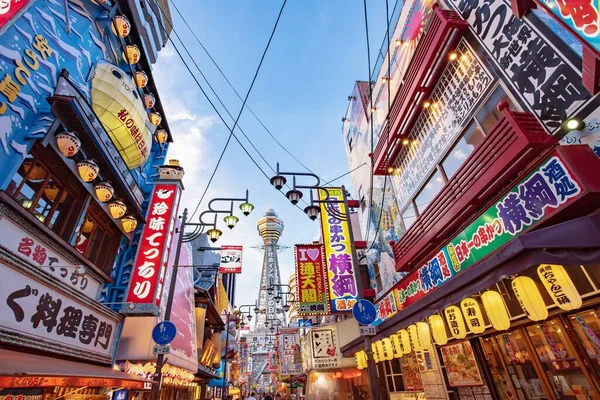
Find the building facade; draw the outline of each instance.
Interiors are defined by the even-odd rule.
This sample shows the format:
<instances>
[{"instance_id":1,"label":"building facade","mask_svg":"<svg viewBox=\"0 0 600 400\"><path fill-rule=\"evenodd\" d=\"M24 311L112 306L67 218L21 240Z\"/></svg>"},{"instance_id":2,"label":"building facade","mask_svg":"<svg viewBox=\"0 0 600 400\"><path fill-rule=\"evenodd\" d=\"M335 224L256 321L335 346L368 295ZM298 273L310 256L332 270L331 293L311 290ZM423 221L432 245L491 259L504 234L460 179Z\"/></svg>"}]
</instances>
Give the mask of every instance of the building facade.
<instances>
[{"instance_id":1,"label":"building facade","mask_svg":"<svg viewBox=\"0 0 600 400\"><path fill-rule=\"evenodd\" d=\"M170 32L161 13L154 15L155 24L141 23L140 14L126 2L23 0L3 3L0 18L0 139L2 145L0 164L0 255L1 295L0 318L0 393L7 398L29 396L42 399L61 398L70 394L121 398L143 396L152 387L149 379L113 369L126 318L123 310L131 309L125 297L132 273L132 264L147 217L147 210L159 176L157 167L163 165L171 137L150 68ZM167 4L148 0L147 4L162 12ZM169 212L176 214L177 200L173 199ZM161 276L166 269L161 264L155 272ZM156 44L151 52L146 40Z\"/></svg>"},{"instance_id":2,"label":"building facade","mask_svg":"<svg viewBox=\"0 0 600 400\"><path fill-rule=\"evenodd\" d=\"M371 82L356 82L342 129L351 170L367 162L351 176L361 204L359 214L368 250L365 254L372 288L376 290L377 333L371 350L378 361L380 381L388 398L415 398L422 394L431 399L512 398L529 399L596 398L599 393L596 305L598 294L594 268L600 254L596 239L598 180L592 171L599 167L600 136L597 129L598 101L598 71L597 22L588 22L578 10L560 1L444 1L406 1L393 15L391 27ZM343 347L344 354L365 355L358 341ZM599 16L596 6L586 4L588 15Z\"/></svg>"}]
</instances>

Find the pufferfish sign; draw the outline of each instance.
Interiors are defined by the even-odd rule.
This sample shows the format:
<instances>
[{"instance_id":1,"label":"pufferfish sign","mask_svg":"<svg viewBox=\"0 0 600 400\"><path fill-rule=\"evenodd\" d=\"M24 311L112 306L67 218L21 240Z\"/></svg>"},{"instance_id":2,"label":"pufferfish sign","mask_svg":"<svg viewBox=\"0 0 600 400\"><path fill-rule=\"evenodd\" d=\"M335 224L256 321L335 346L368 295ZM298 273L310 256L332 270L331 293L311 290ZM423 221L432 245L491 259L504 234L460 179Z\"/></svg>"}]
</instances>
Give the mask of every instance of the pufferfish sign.
<instances>
[{"instance_id":1,"label":"pufferfish sign","mask_svg":"<svg viewBox=\"0 0 600 400\"><path fill-rule=\"evenodd\" d=\"M121 155L129 169L134 169L144 164L150 153L152 142L152 133L148 127L156 128L149 123L146 110L134 84L126 73L114 65L105 61L99 61L93 71L91 96L93 109Z\"/></svg>"}]
</instances>

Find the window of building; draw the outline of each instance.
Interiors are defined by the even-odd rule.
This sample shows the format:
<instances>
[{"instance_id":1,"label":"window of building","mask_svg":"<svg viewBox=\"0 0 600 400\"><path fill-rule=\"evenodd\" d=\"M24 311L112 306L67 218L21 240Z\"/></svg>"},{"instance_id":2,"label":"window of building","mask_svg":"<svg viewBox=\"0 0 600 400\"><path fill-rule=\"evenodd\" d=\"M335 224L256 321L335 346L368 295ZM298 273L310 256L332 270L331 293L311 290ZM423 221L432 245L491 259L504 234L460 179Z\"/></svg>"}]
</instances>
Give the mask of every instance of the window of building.
<instances>
[{"instance_id":1,"label":"window of building","mask_svg":"<svg viewBox=\"0 0 600 400\"><path fill-rule=\"evenodd\" d=\"M477 146L482 143L484 136L483 132L479 126L475 121L470 123L465 132L451 150L443 161L442 164L443 169L448 179L452 177Z\"/></svg>"},{"instance_id":2,"label":"window of building","mask_svg":"<svg viewBox=\"0 0 600 400\"><path fill-rule=\"evenodd\" d=\"M406 208L404 212L402 214L402 220L404 224L405 230L408 230L412 224L413 224L417 217L415 210L412 203L411 203L408 208Z\"/></svg>"},{"instance_id":3,"label":"window of building","mask_svg":"<svg viewBox=\"0 0 600 400\"><path fill-rule=\"evenodd\" d=\"M415 199L417 209L419 213L422 213L424 210L441 190L445 183L443 178L440 172L436 171L430 178L421 190Z\"/></svg>"},{"instance_id":4,"label":"window of building","mask_svg":"<svg viewBox=\"0 0 600 400\"><path fill-rule=\"evenodd\" d=\"M402 369L400 359L396 358L391 360L383 362L388 388L389 392L400 392L405 391L404 383L402 377Z\"/></svg>"},{"instance_id":5,"label":"window of building","mask_svg":"<svg viewBox=\"0 0 600 400\"><path fill-rule=\"evenodd\" d=\"M352 144L353 142L350 132L347 137L348 146L349 148L349 152L351 153L353 149Z\"/></svg>"}]
</instances>

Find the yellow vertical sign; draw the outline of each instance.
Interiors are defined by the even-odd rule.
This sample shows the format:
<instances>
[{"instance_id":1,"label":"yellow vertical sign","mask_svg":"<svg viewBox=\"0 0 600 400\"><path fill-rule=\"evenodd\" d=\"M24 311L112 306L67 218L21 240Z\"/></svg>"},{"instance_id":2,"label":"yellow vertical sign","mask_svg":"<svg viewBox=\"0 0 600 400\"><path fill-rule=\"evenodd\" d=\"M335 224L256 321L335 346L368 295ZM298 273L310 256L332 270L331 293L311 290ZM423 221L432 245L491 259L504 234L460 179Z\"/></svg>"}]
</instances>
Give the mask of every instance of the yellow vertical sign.
<instances>
[{"instance_id":1,"label":"yellow vertical sign","mask_svg":"<svg viewBox=\"0 0 600 400\"><path fill-rule=\"evenodd\" d=\"M332 313L352 312L351 311L358 298L358 291L355 279L355 267L352 253L349 223L349 214L344 203L344 196L342 188L327 188L327 191L320 189L318 195L320 201L328 200L326 203L321 203L321 222L325 253L331 305Z\"/></svg>"}]
</instances>

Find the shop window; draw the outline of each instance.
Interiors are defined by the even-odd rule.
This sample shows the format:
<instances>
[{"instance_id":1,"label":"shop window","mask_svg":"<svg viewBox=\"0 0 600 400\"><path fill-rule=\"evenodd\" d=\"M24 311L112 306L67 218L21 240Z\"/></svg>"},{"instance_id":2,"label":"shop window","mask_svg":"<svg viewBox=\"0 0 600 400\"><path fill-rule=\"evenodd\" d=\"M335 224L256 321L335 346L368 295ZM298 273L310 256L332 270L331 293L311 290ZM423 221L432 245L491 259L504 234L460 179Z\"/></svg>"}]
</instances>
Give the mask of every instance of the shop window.
<instances>
[{"instance_id":1,"label":"shop window","mask_svg":"<svg viewBox=\"0 0 600 400\"><path fill-rule=\"evenodd\" d=\"M435 197L439 193L443 187L445 183L439 171L436 171L430 178L425 185L421 191L417 196L415 200L418 212L422 213Z\"/></svg>"},{"instance_id":2,"label":"shop window","mask_svg":"<svg viewBox=\"0 0 600 400\"><path fill-rule=\"evenodd\" d=\"M499 119L501 118L502 114L497 107L500 102L504 101L508 101L511 111L516 108L501 86L498 86L477 114L476 119L480 126L486 134L490 131Z\"/></svg>"},{"instance_id":3,"label":"shop window","mask_svg":"<svg viewBox=\"0 0 600 400\"><path fill-rule=\"evenodd\" d=\"M401 360L397 358L391 359L393 360L383 362L386 379L389 392L402 392L406 390L404 384L402 374L402 367L400 361Z\"/></svg>"},{"instance_id":4,"label":"shop window","mask_svg":"<svg viewBox=\"0 0 600 400\"><path fill-rule=\"evenodd\" d=\"M590 384L582 371L580 366L575 357L574 351L571 347L559 321L553 320L549 320L526 328L541 364L554 392L558 398L565 399L593 399L593 392Z\"/></svg>"},{"instance_id":5,"label":"shop window","mask_svg":"<svg viewBox=\"0 0 600 400\"><path fill-rule=\"evenodd\" d=\"M402 219L404 224L405 230L408 230L412 224L413 224L417 217L415 210L412 204L412 202L407 209L402 213Z\"/></svg>"},{"instance_id":6,"label":"shop window","mask_svg":"<svg viewBox=\"0 0 600 400\"><path fill-rule=\"evenodd\" d=\"M12 179L7 189L7 193L40 221L64 239L68 240L70 229L78 215L75 205L77 198L82 195L83 189L75 186L68 186L63 183L69 180L64 173L44 151L38 151L35 156L29 155L23 162Z\"/></svg>"},{"instance_id":7,"label":"shop window","mask_svg":"<svg viewBox=\"0 0 600 400\"><path fill-rule=\"evenodd\" d=\"M464 133L448 154L442 163L442 166L448 179L452 177L476 147L483 142L484 136L483 132L475 122L471 122Z\"/></svg>"},{"instance_id":8,"label":"shop window","mask_svg":"<svg viewBox=\"0 0 600 400\"><path fill-rule=\"evenodd\" d=\"M571 324L577 335L581 345L589 358L593 367L600 376L600 321L599 317L600 313L600 308L595 308L595 309L578 312L570 316L569 317Z\"/></svg>"},{"instance_id":9,"label":"shop window","mask_svg":"<svg viewBox=\"0 0 600 400\"><path fill-rule=\"evenodd\" d=\"M78 234L74 245L75 249L81 253L103 271L109 273L113 264L121 237L121 233L114 225L100 207L95 202L91 202L87 210L84 217L77 229Z\"/></svg>"},{"instance_id":10,"label":"shop window","mask_svg":"<svg viewBox=\"0 0 600 400\"><path fill-rule=\"evenodd\" d=\"M523 392L521 386L517 389L513 386L512 381L504 364L502 361L502 356L497 344L493 338L488 337L486 338L480 338L480 339L486 362L491 373L494 385L497 393L502 395L502 398L510 399L515 397L515 393L517 394L516 398L523 399L527 398Z\"/></svg>"}]
</instances>

